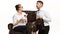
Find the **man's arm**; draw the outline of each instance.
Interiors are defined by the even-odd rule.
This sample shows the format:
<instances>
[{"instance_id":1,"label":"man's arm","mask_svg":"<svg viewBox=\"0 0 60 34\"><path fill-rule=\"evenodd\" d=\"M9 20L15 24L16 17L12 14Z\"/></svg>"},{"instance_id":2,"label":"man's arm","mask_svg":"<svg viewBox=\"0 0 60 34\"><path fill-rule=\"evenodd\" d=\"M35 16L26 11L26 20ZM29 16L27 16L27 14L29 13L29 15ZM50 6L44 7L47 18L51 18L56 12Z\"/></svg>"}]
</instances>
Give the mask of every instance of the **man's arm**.
<instances>
[{"instance_id":1,"label":"man's arm","mask_svg":"<svg viewBox=\"0 0 60 34\"><path fill-rule=\"evenodd\" d=\"M40 18L41 19L42 19L46 22L51 22L51 19L49 14L45 12L43 12L39 17L38 15L36 19ZM43 16L43 14L44 14L44 15Z\"/></svg>"},{"instance_id":2,"label":"man's arm","mask_svg":"<svg viewBox=\"0 0 60 34\"><path fill-rule=\"evenodd\" d=\"M42 16L44 21L47 22L51 22L51 18L48 12L44 12L44 16Z\"/></svg>"}]
</instances>

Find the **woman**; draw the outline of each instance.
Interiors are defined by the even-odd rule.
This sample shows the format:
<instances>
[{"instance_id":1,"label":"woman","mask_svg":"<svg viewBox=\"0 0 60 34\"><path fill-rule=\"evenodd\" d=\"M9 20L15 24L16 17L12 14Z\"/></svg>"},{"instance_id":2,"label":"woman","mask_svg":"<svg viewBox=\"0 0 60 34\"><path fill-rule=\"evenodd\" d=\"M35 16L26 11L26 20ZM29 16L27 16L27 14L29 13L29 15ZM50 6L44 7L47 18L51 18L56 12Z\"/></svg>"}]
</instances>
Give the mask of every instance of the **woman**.
<instances>
[{"instance_id":1,"label":"woman","mask_svg":"<svg viewBox=\"0 0 60 34\"><path fill-rule=\"evenodd\" d=\"M14 27L13 25L13 30L18 32L22 32L22 34L27 34L26 30L27 32L27 25L26 27L27 19L27 14L25 12L21 12L23 11L23 6L22 8L21 4L19 4L15 6L15 7L17 11L17 12L13 17L13 23Z\"/></svg>"}]
</instances>

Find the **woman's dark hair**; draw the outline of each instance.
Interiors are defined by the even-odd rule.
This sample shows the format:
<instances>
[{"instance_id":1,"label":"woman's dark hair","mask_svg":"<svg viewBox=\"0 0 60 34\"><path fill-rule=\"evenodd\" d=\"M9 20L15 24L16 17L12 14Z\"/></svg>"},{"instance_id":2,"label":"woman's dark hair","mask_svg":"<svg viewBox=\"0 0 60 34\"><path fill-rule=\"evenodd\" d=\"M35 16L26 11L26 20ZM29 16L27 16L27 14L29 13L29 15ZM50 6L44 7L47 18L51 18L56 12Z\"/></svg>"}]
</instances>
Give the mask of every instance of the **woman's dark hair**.
<instances>
[{"instance_id":1,"label":"woman's dark hair","mask_svg":"<svg viewBox=\"0 0 60 34\"><path fill-rule=\"evenodd\" d=\"M18 11L21 5L22 4L17 4L15 7L17 11Z\"/></svg>"},{"instance_id":2,"label":"woman's dark hair","mask_svg":"<svg viewBox=\"0 0 60 34\"><path fill-rule=\"evenodd\" d=\"M41 1L37 1L37 2L42 3L43 6L43 2Z\"/></svg>"}]
</instances>

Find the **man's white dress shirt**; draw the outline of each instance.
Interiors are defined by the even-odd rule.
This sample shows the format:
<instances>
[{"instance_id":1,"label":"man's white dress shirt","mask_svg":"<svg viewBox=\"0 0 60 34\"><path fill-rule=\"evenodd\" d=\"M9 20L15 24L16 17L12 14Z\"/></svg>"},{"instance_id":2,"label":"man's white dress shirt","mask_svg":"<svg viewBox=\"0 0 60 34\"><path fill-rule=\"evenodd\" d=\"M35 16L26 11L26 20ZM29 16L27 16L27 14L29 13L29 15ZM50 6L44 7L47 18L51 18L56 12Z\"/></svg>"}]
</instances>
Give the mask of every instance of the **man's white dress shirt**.
<instances>
[{"instance_id":1,"label":"man's white dress shirt","mask_svg":"<svg viewBox=\"0 0 60 34\"><path fill-rule=\"evenodd\" d=\"M41 10L37 11L37 14L35 15L39 16L43 16L44 24L44 26L48 26L49 25L48 21L49 23L51 21L50 14L49 16L48 12Z\"/></svg>"}]
</instances>

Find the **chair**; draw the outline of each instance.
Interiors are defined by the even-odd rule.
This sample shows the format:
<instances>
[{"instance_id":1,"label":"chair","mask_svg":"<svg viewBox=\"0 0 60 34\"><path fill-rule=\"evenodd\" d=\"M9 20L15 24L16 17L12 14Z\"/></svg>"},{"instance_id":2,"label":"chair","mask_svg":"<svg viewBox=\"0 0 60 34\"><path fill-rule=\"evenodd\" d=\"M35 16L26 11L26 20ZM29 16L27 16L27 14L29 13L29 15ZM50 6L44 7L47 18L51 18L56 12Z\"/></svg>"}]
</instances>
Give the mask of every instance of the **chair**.
<instances>
[{"instance_id":1,"label":"chair","mask_svg":"<svg viewBox=\"0 0 60 34\"><path fill-rule=\"evenodd\" d=\"M26 12L28 14L27 19L28 20L27 23L28 21L27 25L29 28L29 30L30 34L31 34L31 29L30 24L35 21L36 21L36 11L31 11L30 11L27 10L22 12ZM16 32L12 30L13 24L11 23L8 24L9 34L23 34L20 32Z\"/></svg>"}]
</instances>

